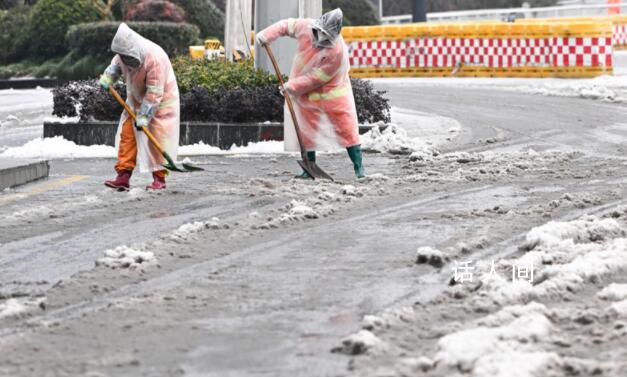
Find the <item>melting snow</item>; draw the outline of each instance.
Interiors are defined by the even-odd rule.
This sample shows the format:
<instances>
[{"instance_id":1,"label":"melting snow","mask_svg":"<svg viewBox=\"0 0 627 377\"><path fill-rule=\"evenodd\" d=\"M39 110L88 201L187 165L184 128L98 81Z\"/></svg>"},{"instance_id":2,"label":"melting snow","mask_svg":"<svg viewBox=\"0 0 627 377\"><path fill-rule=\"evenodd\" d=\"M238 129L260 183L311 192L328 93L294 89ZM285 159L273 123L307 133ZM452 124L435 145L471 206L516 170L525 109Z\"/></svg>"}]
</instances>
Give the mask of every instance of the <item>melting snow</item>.
<instances>
[{"instance_id":1,"label":"melting snow","mask_svg":"<svg viewBox=\"0 0 627 377\"><path fill-rule=\"evenodd\" d=\"M135 250L126 246L119 246L119 247L105 251L105 257L101 258L96 261L96 266L104 266L115 269L120 268L138 269L144 265L155 263L157 262L153 252Z\"/></svg>"}]
</instances>

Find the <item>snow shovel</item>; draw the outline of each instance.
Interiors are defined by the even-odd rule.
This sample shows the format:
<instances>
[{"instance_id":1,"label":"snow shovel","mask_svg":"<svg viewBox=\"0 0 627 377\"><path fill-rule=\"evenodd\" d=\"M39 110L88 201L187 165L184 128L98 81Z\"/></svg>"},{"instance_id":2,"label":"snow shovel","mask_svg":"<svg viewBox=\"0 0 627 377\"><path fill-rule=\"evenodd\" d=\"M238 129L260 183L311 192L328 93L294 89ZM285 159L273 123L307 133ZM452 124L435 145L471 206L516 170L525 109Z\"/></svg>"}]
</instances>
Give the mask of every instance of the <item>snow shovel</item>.
<instances>
[{"instance_id":1,"label":"snow shovel","mask_svg":"<svg viewBox=\"0 0 627 377\"><path fill-rule=\"evenodd\" d=\"M149 139L167 161L167 163L162 166L168 170L173 171L182 172L186 172L201 171L205 169L188 164L184 163L183 162L182 167L178 167L170 156L156 139L150 132L147 127L142 127L142 131L146 134ZM136 115L115 89L110 84L109 91L114 98L122 105L132 119L136 122Z\"/></svg>"},{"instance_id":2,"label":"snow shovel","mask_svg":"<svg viewBox=\"0 0 627 377\"><path fill-rule=\"evenodd\" d=\"M285 90L283 78L271 48L269 45L264 45L270 59L274 68L284 94L284 97L288 106L293 122L301 152L301 156L302 160L297 161L304 171L306 172L314 179L318 178L323 179L327 179L333 181L333 178L321 169L315 162L308 159L306 152L304 148L302 138L298 124L297 119L289 93Z\"/></svg>"}]
</instances>

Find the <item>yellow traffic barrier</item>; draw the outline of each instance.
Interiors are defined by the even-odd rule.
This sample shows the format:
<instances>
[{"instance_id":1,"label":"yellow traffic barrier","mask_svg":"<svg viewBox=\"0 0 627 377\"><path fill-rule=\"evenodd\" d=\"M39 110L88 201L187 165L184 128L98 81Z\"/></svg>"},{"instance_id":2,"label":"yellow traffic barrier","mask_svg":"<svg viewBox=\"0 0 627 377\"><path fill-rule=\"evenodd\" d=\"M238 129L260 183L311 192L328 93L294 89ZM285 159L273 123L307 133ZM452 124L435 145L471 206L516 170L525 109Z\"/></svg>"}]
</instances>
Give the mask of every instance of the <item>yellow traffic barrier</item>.
<instances>
[{"instance_id":1,"label":"yellow traffic barrier","mask_svg":"<svg viewBox=\"0 0 627 377\"><path fill-rule=\"evenodd\" d=\"M612 73L613 37L618 16L611 20L607 18L590 18L561 22L476 22L430 23L361 27L345 27L342 32L350 51L351 75L357 77L459 76L496 77L591 77ZM620 21L627 25L627 16Z\"/></svg>"}]
</instances>

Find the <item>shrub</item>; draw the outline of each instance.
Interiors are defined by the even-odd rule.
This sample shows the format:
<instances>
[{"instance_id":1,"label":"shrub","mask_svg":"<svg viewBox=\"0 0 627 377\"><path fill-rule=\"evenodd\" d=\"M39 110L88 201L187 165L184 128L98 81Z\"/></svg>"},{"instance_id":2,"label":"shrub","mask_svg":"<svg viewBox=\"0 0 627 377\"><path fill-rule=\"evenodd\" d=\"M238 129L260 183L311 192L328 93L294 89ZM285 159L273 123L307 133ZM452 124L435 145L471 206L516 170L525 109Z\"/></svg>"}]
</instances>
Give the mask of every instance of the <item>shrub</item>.
<instances>
[{"instance_id":1,"label":"shrub","mask_svg":"<svg viewBox=\"0 0 627 377\"><path fill-rule=\"evenodd\" d=\"M185 92L189 91L195 87L203 87L210 91L221 89L228 89L265 86L270 85L278 86L278 81L275 75L272 75L262 70L256 70L251 62L233 63L221 61L193 60L188 57L181 56L174 59L172 63L176 74L180 89Z\"/></svg>"},{"instance_id":2,"label":"shrub","mask_svg":"<svg viewBox=\"0 0 627 377\"><path fill-rule=\"evenodd\" d=\"M225 17L224 12L217 8L211 0L171 0L185 10L187 17L187 22L198 26L200 30L200 36L202 39L217 38L223 41L224 35Z\"/></svg>"},{"instance_id":3,"label":"shrub","mask_svg":"<svg viewBox=\"0 0 627 377\"><path fill-rule=\"evenodd\" d=\"M0 62L4 64L17 61L26 57L28 47L29 13L29 9L24 7L17 7L6 11L0 11L0 47Z\"/></svg>"},{"instance_id":4,"label":"shrub","mask_svg":"<svg viewBox=\"0 0 627 377\"><path fill-rule=\"evenodd\" d=\"M118 120L122 111L120 106L110 94L102 89L96 80L91 80L87 81L79 81L69 82L53 89L53 115L61 117L73 117L80 116L80 121L95 120ZM124 84L118 83L114 87L124 98L126 95L126 89ZM80 108L80 115L76 110Z\"/></svg>"},{"instance_id":5,"label":"shrub","mask_svg":"<svg viewBox=\"0 0 627 377\"><path fill-rule=\"evenodd\" d=\"M173 56L186 53L189 45L197 42L199 29L194 25L183 23L153 22L129 22L128 25L139 34L161 46L169 56ZM72 26L68 32L66 39L68 44L72 50L82 55L87 54L103 58L112 56L113 54L110 50L111 42L119 26L119 22L98 22L94 23L88 23Z\"/></svg>"},{"instance_id":6,"label":"shrub","mask_svg":"<svg viewBox=\"0 0 627 377\"><path fill-rule=\"evenodd\" d=\"M203 87L196 87L187 92L183 92L181 96L181 121L239 123L246 122L283 121L283 107L284 101L275 85L226 89L221 88L211 91ZM106 92L101 89L96 80L86 81L70 82L58 87L53 90L54 100L53 114L57 116L80 116L81 121L92 120L117 120L121 111L119 104ZM363 80L353 79L355 100L357 105L358 118L361 123L390 122L388 100L383 97L383 92L374 90L369 82ZM116 84L116 88L122 95L126 92L123 84ZM76 112L80 108L80 115Z\"/></svg>"},{"instance_id":7,"label":"shrub","mask_svg":"<svg viewBox=\"0 0 627 377\"><path fill-rule=\"evenodd\" d=\"M97 21L100 16L96 9L92 4L90 0L40 0L33 8L31 16L30 29L31 54L40 57L52 57L62 55L68 51L65 45L65 36L70 26L76 24L84 22Z\"/></svg>"},{"instance_id":8,"label":"shrub","mask_svg":"<svg viewBox=\"0 0 627 377\"><path fill-rule=\"evenodd\" d=\"M373 84L369 81L352 77L351 82L356 105L359 123L371 123L382 122L389 123L391 119L390 116L390 110L389 99L385 98L384 96L386 92L375 90Z\"/></svg>"},{"instance_id":9,"label":"shrub","mask_svg":"<svg viewBox=\"0 0 627 377\"><path fill-rule=\"evenodd\" d=\"M205 88L199 87L183 94L181 104L181 119L187 121L216 122L236 123L274 121L279 122L283 120L283 98L275 85L270 85L261 87L251 87L228 89L221 88L211 92Z\"/></svg>"},{"instance_id":10,"label":"shrub","mask_svg":"<svg viewBox=\"0 0 627 377\"><path fill-rule=\"evenodd\" d=\"M169 1L157 0L144 0L130 7L126 16L126 19L130 21L148 21L155 22L159 21L180 23L185 22L186 17L183 9Z\"/></svg>"}]
</instances>

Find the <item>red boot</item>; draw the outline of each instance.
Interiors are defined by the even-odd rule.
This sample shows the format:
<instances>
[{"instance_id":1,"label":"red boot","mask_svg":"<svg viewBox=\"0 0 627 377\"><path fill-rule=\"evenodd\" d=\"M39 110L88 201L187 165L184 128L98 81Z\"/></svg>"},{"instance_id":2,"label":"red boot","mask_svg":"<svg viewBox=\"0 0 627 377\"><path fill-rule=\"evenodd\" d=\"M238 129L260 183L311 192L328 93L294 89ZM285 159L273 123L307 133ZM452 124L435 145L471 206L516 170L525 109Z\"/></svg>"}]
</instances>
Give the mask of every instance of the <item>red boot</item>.
<instances>
[{"instance_id":1,"label":"red boot","mask_svg":"<svg viewBox=\"0 0 627 377\"><path fill-rule=\"evenodd\" d=\"M130 186L130 179L133 171L122 171L118 173L118 174L115 180L108 180L104 182L105 186L115 189L119 191L128 191Z\"/></svg>"},{"instance_id":2,"label":"red boot","mask_svg":"<svg viewBox=\"0 0 627 377\"><path fill-rule=\"evenodd\" d=\"M153 172L153 181L151 185L146 186L146 190L161 190L166 188L166 186L165 177L167 173L164 171L156 171L158 172Z\"/></svg>"}]
</instances>

